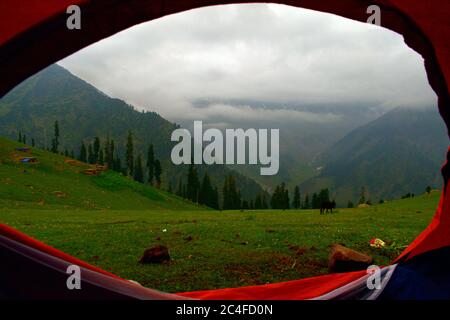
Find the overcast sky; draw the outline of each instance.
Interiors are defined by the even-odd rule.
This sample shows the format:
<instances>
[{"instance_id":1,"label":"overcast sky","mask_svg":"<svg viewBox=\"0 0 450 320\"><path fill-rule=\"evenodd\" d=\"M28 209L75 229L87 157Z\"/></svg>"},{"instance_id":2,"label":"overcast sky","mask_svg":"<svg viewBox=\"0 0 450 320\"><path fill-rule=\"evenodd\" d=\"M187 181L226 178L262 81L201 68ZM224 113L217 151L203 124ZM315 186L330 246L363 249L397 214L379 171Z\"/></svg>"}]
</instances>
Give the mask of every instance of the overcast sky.
<instances>
[{"instance_id":1,"label":"overcast sky","mask_svg":"<svg viewBox=\"0 0 450 320\"><path fill-rule=\"evenodd\" d=\"M169 16L136 26L90 46L61 61L61 65L112 97L123 99L137 108L155 111L170 120L180 123L195 120L206 120L210 123L230 124L241 119L255 120L264 119L319 121L332 121L339 116L332 113L318 116L313 110L301 111L303 105L343 105L348 104L387 109L398 107L419 107L436 105L436 97L427 82L422 58L405 45L402 36L382 28L323 13L274 4L247 4L203 8Z\"/></svg>"}]
</instances>

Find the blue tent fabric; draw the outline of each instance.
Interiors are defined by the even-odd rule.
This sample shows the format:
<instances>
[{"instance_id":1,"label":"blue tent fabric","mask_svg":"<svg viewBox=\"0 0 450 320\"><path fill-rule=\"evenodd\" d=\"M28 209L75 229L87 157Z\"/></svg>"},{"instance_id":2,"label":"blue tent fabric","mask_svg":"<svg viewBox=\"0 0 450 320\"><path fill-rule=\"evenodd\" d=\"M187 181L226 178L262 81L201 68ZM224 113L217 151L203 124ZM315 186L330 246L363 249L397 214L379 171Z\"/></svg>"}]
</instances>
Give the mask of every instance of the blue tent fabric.
<instances>
[{"instance_id":1,"label":"blue tent fabric","mask_svg":"<svg viewBox=\"0 0 450 320\"><path fill-rule=\"evenodd\" d=\"M393 274L390 280L379 297L379 300L450 300L450 247L444 247L419 255L404 263L399 264Z\"/></svg>"}]
</instances>

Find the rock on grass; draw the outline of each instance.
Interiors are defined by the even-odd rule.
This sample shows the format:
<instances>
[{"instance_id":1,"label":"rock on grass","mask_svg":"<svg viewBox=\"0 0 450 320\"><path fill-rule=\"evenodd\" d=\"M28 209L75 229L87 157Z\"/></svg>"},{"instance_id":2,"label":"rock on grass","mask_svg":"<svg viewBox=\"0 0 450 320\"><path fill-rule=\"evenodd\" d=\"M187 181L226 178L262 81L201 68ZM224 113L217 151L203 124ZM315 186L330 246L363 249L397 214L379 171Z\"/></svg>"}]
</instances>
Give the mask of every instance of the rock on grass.
<instances>
[{"instance_id":1,"label":"rock on grass","mask_svg":"<svg viewBox=\"0 0 450 320\"><path fill-rule=\"evenodd\" d=\"M330 272L347 272L367 269L373 262L373 258L367 255L354 250L350 249L338 244L331 245L331 249L328 266Z\"/></svg>"},{"instance_id":2,"label":"rock on grass","mask_svg":"<svg viewBox=\"0 0 450 320\"><path fill-rule=\"evenodd\" d=\"M162 245L159 245L152 247L145 250L142 256L139 261L139 262L144 264L155 263L165 263L170 261L170 256L169 251L167 247Z\"/></svg>"}]
</instances>

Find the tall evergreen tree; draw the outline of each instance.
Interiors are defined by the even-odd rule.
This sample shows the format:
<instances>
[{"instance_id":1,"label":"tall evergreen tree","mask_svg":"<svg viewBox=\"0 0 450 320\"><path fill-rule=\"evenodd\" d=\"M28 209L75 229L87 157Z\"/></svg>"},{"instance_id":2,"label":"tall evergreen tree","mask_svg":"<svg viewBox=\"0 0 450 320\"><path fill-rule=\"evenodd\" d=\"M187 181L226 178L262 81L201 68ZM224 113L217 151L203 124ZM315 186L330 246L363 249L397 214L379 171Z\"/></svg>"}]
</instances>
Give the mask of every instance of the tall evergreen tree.
<instances>
[{"instance_id":1,"label":"tall evergreen tree","mask_svg":"<svg viewBox=\"0 0 450 320\"><path fill-rule=\"evenodd\" d=\"M317 198L318 203L318 207L321 207L324 202L330 202L329 191L326 187L325 189L321 189L317 197L318 199Z\"/></svg>"},{"instance_id":2,"label":"tall evergreen tree","mask_svg":"<svg viewBox=\"0 0 450 320\"><path fill-rule=\"evenodd\" d=\"M55 121L54 126L54 137L52 140L52 147L51 151L54 153L58 153L59 143L59 135L60 137L59 126L58 121Z\"/></svg>"},{"instance_id":3,"label":"tall evergreen tree","mask_svg":"<svg viewBox=\"0 0 450 320\"><path fill-rule=\"evenodd\" d=\"M282 192L283 190L282 197L282 208L283 210L290 209L290 205L289 192L285 185L284 181L282 184Z\"/></svg>"},{"instance_id":4,"label":"tall evergreen tree","mask_svg":"<svg viewBox=\"0 0 450 320\"><path fill-rule=\"evenodd\" d=\"M154 165L154 172L156 187L159 188L160 188L161 184L161 179L162 169L161 164L159 160L155 160Z\"/></svg>"},{"instance_id":5,"label":"tall evergreen tree","mask_svg":"<svg viewBox=\"0 0 450 320\"><path fill-rule=\"evenodd\" d=\"M262 207L262 209L268 209L269 207L266 196L266 195L265 191L264 193L262 193L261 201Z\"/></svg>"},{"instance_id":6,"label":"tall evergreen tree","mask_svg":"<svg viewBox=\"0 0 450 320\"><path fill-rule=\"evenodd\" d=\"M98 163L99 161L100 144L100 140L99 137L95 137L94 140L93 146L94 158L94 163Z\"/></svg>"},{"instance_id":7,"label":"tall evergreen tree","mask_svg":"<svg viewBox=\"0 0 450 320\"><path fill-rule=\"evenodd\" d=\"M104 154L102 149L100 149L98 159L98 164L103 165L104 165Z\"/></svg>"},{"instance_id":8,"label":"tall evergreen tree","mask_svg":"<svg viewBox=\"0 0 450 320\"><path fill-rule=\"evenodd\" d=\"M289 193L284 182L279 185L277 185L271 199L271 207L274 209L281 209L285 210L290 208Z\"/></svg>"},{"instance_id":9,"label":"tall evergreen tree","mask_svg":"<svg viewBox=\"0 0 450 320\"><path fill-rule=\"evenodd\" d=\"M183 186L183 181L182 177L180 177L178 183L176 191L176 195L182 197L184 197L183 193L183 189L184 185Z\"/></svg>"},{"instance_id":10,"label":"tall evergreen tree","mask_svg":"<svg viewBox=\"0 0 450 320\"><path fill-rule=\"evenodd\" d=\"M365 187L363 187L365 186L361 187L361 191L360 195L359 204L365 204L366 202Z\"/></svg>"},{"instance_id":11,"label":"tall evergreen tree","mask_svg":"<svg viewBox=\"0 0 450 320\"><path fill-rule=\"evenodd\" d=\"M108 135L104 144L103 156L103 160L104 164L108 166L108 168L111 168L110 155L110 144L109 135Z\"/></svg>"},{"instance_id":12,"label":"tall evergreen tree","mask_svg":"<svg viewBox=\"0 0 450 320\"><path fill-rule=\"evenodd\" d=\"M35 140L36 139L32 138L31 143L32 143L32 147L35 147Z\"/></svg>"},{"instance_id":13,"label":"tall evergreen tree","mask_svg":"<svg viewBox=\"0 0 450 320\"><path fill-rule=\"evenodd\" d=\"M133 140L133 136L131 131L129 131L128 134L126 148L126 157L127 173L128 175L133 176L134 170L134 151Z\"/></svg>"},{"instance_id":14,"label":"tall evergreen tree","mask_svg":"<svg viewBox=\"0 0 450 320\"><path fill-rule=\"evenodd\" d=\"M319 198L317 194L315 193L313 193L311 204L313 210L314 209L320 208Z\"/></svg>"},{"instance_id":15,"label":"tall evergreen tree","mask_svg":"<svg viewBox=\"0 0 450 320\"><path fill-rule=\"evenodd\" d=\"M119 157L115 157L117 158L114 158L113 165L113 170L117 172L122 172L123 170L120 158Z\"/></svg>"},{"instance_id":16,"label":"tall evergreen tree","mask_svg":"<svg viewBox=\"0 0 450 320\"><path fill-rule=\"evenodd\" d=\"M83 141L80 149L80 152L78 160L82 161L83 162L87 162L87 151L84 143Z\"/></svg>"},{"instance_id":17,"label":"tall evergreen tree","mask_svg":"<svg viewBox=\"0 0 450 320\"><path fill-rule=\"evenodd\" d=\"M108 165L108 166L113 168L113 170L118 171L122 170L119 168L120 169L115 168L115 162L116 164L115 157L115 148L114 141L115 140L111 139L109 145Z\"/></svg>"},{"instance_id":18,"label":"tall evergreen tree","mask_svg":"<svg viewBox=\"0 0 450 320\"><path fill-rule=\"evenodd\" d=\"M90 142L88 145L88 163L93 164L95 163L95 157L92 145Z\"/></svg>"},{"instance_id":19,"label":"tall evergreen tree","mask_svg":"<svg viewBox=\"0 0 450 320\"><path fill-rule=\"evenodd\" d=\"M19 131L18 138L18 142L22 143L22 135L21 131Z\"/></svg>"},{"instance_id":20,"label":"tall evergreen tree","mask_svg":"<svg viewBox=\"0 0 450 320\"><path fill-rule=\"evenodd\" d=\"M141 155L139 154L136 160L136 162L134 168L134 173L133 177L135 181L142 183L143 183L144 179L142 163Z\"/></svg>"},{"instance_id":21,"label":"tall evergreen tree","mask_svg":"<svg viewBox=\"0 0 450 320\"><path fill-rule=\"evenodd\" d=\"M308 209L310 208L309 197L308 193L306 193L302 208L304 209Z\"/></svg>"},{"instance_id":22,"label":"tall evergreen tree","mask_svg":"<svg viewBox=\"0 0 450 320\"><path fill-rule=\"evenodd\" d=\"M147 156L147 161L148 177L148 181L151 186L153 183L155 172L155 162L154 149L153 144L150 144L148 149Z\"/></svg>"},{"instance_id":23,"label":"tall evergreen tree","mask_svg":"<svg viewBox=\"0 0 450 320\"><path fill-rule=\"evenodd\" d=\"M240 191L237 189L235 179L232 175L228 175L225 180L224 182L223 193L223 204L222 208L225 210L233 210L240 209L241 205L241 198Z\"/></svg>"},{"instance_id":24,"label":"tall evergreen tree","mask_svg":"<svg viewBox=\"0 0 450 320\"><path fill-rule=\"evenodd\" d=\"M219 210L220 209L219 204L219 193L217 187L214 187L213 193L212 204L212 208L217 209L215 210Z\"/></svg>"},{"instance_id":25,"label":"tall evergreen tree","mask_svg":"<svg viewBox=\"0 0 450 320\"><path fill-rule=\"evenodd\" d=\"M254 202L254 208L257 209L262 209L262 199L260 194L257 194Z\"/></svg>"},{"instance_id":26,"label":"tall evergreen tree","mask_svg":"<svg viewBox=\"0 0 450 320\"><path fill-rule=\"evenodd\" d=\"M293 208L298 209L299 209L301 205L301 201L300 190L298 186L296 186L294 190L293 206Z\"/></svg>"},{"instance_id":27,"label":"tall evergreen tree","mask_svg":"<svg viewBox=\"0 0 450 320\"><path fill-rule=\"evenodd\" d=\"M198 201L198 197L199 187L200 185L198 177L197 170L194 165L194 164L191 163L188 170L187 184L186 187L186 198L192 201L192 202L196 202Z\"/></svg>"},{"instance_id":28,"label":"tall evergreen tree","mask_svg":"<svg viewBox=\"0 0 450 320\"><path fill-rule=\"evenodd\" d=\"M205 172L200 188L199 193L198 200L199 204L203 204L209 207L214 208L215 208L216 204L215 203L215 190L212 185L211 182L210 178L207 172Z\"/></svg>"}]
</instances>

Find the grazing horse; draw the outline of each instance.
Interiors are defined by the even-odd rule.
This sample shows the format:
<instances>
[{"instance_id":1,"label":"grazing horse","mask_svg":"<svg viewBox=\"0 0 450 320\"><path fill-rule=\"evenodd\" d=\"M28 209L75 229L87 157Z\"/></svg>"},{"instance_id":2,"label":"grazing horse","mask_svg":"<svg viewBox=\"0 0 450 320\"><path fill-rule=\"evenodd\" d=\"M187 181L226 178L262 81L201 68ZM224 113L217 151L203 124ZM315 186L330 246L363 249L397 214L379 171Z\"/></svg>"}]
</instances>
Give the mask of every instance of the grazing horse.
<instances>
[{"instance_id":1,"label":"grazing horse","mask_svg":"<svg viewBox=\"0 0 450 320\"><path fill-rule=\"evenodd\" d=\"M329 209L331 214L333 212L333 208L335 208L336 204L334 200L332 201L324 201L321 203L320 210L320 214L328 213Z\"/></svg>"}]
</instances>

